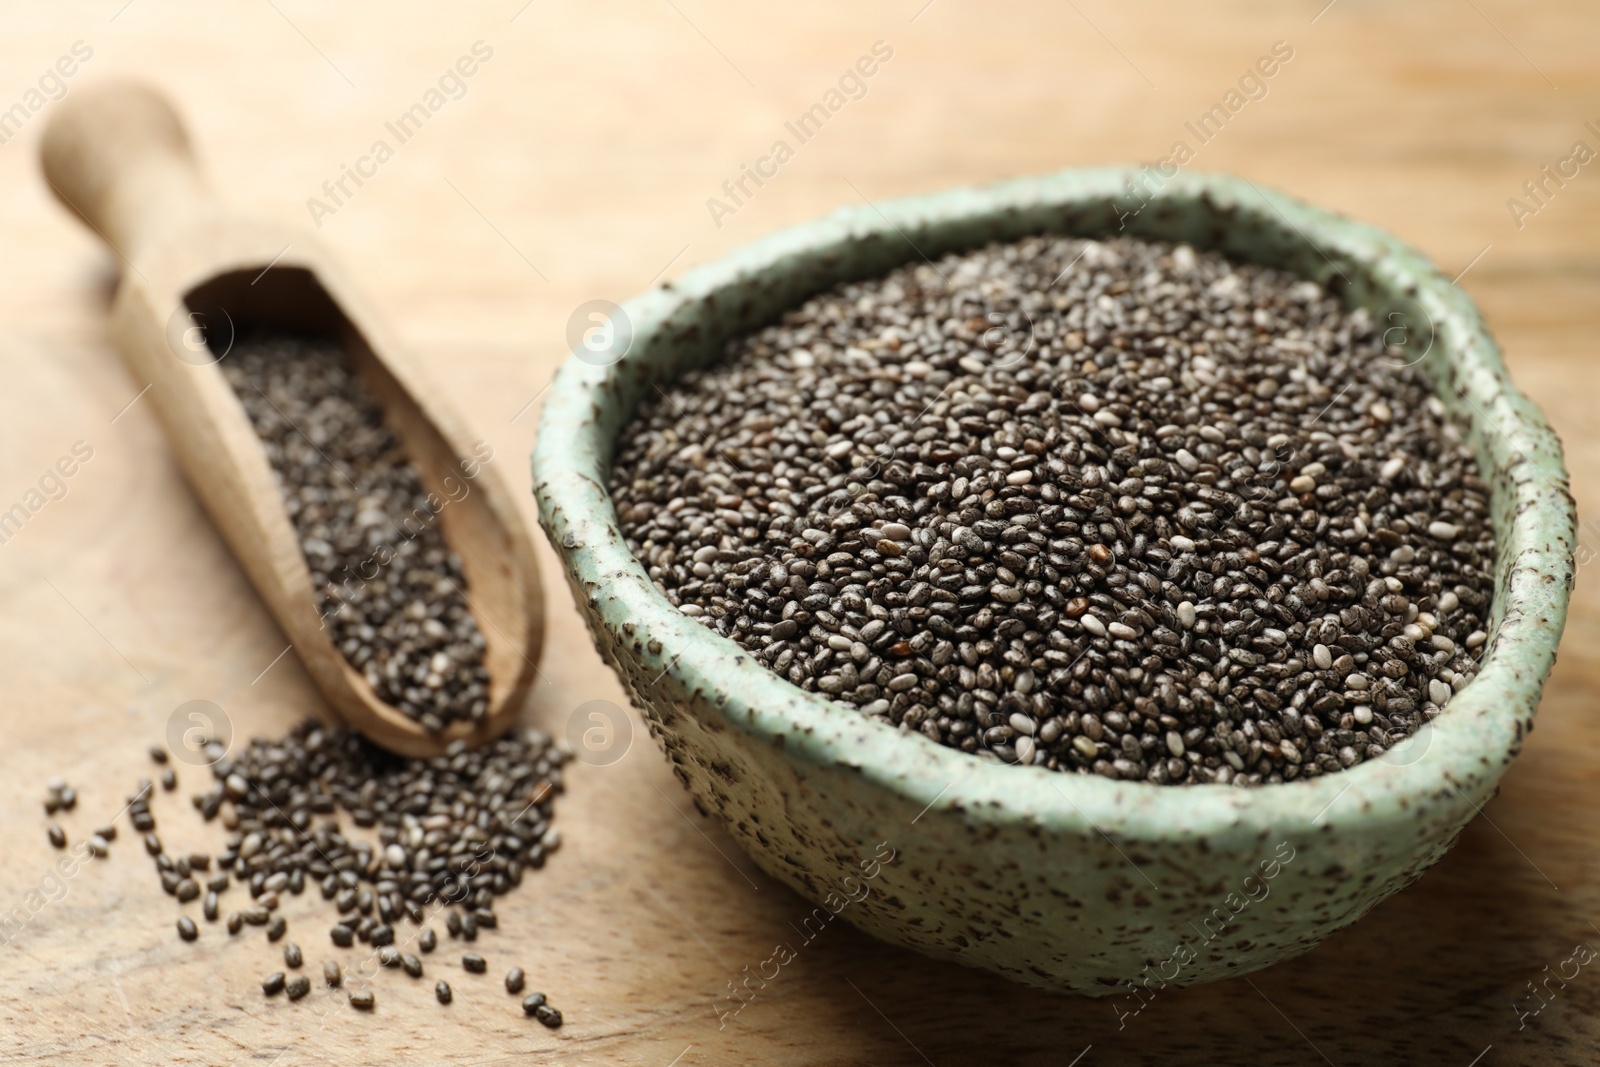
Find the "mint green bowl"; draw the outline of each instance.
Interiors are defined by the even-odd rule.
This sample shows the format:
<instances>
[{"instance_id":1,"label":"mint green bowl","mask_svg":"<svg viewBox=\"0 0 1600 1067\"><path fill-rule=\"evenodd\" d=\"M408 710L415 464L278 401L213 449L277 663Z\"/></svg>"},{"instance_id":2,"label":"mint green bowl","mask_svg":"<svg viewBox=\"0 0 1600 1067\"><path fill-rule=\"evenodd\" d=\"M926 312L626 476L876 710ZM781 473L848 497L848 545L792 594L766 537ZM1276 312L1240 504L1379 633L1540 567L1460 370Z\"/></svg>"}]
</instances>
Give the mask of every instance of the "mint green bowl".
<instances>
[{"instance_id":1,"label":"mint green bowl","mask_svg":"<svg viewBox=\"0 0 1600 1067\"><path fill-rule=\"evenodd\" d=\"M616 669L684 785L767 872L819 906L815 928L832 912L881 939L1050 989L1109 995L1240 975L1304 952L1415 880L1444 854L1494 790L1528 732L1562 632L1573 574L1574 511L1558 441L1538 410L1512 383L1473 303L1417 252L1380 231L1226 176L1179 174L1142 204L1127 192L1136 170L1097 168L844 210L764 239L623 305L635 335L625 359L604 367L569 358L550 388L533 462L540 517L602 656ZM1498 551L1490 640L1481 671L1434 722L1378 760L1313 780L1246 790L1225 786L1159 786L990 763L867 719L768 673L737 646L673 609L626 548L606 489L615 440L643 394L718 356L727 342L840 282L881 275L904 262L1034 234L1109 235L1181 241L1316 280L1391 322L1403 323L1440 398L1461 421L1490 486Z\"/></svg>"}]
</instances>

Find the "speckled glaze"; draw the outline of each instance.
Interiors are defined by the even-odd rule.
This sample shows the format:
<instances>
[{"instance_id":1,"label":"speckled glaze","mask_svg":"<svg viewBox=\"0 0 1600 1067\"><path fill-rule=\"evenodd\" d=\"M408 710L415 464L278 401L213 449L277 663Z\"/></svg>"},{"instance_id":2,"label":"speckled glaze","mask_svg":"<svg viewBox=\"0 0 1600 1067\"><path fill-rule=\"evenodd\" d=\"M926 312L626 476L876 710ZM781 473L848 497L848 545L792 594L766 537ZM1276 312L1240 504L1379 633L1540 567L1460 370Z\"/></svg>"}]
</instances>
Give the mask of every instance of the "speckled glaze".
<instances>
[{"instance_id":1,"label":"speckled glaze","mask_svg":"<svg viewBox=\"0 0 1600 1067\"><path fill-rule=\"evenodd\" d=\"M1527 734L1563 627L1572 578L1574 513L1558 441L1537 409L1513 385L1473 303L1417 252L1380 231L1223 175L1180 174L1142 204L1128 192L1133 170L1097 168L851 209L767 238L624 305L635 336L626 358L605 368L570 359L558 374L546 402L533 471L540 516L602 655L617 670L683 784L763 868L822 909L839 916L887 941L1051 989L1115 995L1242 974L1304 952L1416 879L1445 853L1487 800ZM1160 786L992 764L865 718L768 673L737 646L674 610L627 550L605 487L617 435L645 391L717 356L726 342L841 281L877 276L907 261L1043 232L1099 237L1119 233L1182 242L1309 277L1408 330L1407 339L1446 405L1463 421L1491 489L1498 554L1490 646L1481 671L1436 721L1379 760L1306 782L1244 790L1223 786Z\"/></svg>"}]
</instances>

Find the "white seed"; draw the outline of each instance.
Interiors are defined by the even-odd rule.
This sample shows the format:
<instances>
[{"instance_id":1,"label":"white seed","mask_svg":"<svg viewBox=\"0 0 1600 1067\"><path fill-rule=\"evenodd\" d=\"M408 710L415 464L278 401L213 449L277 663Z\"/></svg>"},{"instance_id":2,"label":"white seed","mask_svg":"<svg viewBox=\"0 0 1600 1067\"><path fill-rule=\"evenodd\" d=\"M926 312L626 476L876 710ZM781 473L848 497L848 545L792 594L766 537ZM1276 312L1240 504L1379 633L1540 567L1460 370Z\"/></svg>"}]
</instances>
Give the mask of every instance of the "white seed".
<instances>
[{"instance_id":1,"label":"white seed","mask_svg":"<svg viewBox=\"0 0 1600 1067\"><path fill-rule=\"evenodd\" d=\"M1181 735L1176 731L1168 731L1165 736L1166 745L1169 752L1174 758L1181 758L1185 753L1185 746Z\"/></svg>"},{"instance_id":2,"label":"white seed","mask_svg":"<svg viewBox=\"0 0 1600 1067\"><path fill-rule=\"evenodd\" d=\"M1176 611L1180 625L1185 629L1191 629L1195 626L1197 619L1196 607L1192 602L1184 601L1178 604Z\"/></svg>"},{"instance_id":3,"label":"white seed","mask_svg":"<svg viewBox=\"0 0 1600 1067\"><path fill-rule=\"evenodd\" d=\"M1453 612L1459 607L1459 599L1455 593L1451 591L1446 591L1438 597L1437 607L1439 614L1445 614Z\"/></svg>"},{"instance_id":4,"label":"white seed","mask_svg":"<svg viewBox=\"0 0 1600 1067\"><path fill-rule=\"evenodd\" d=\"M1431 700L1436 704L1442 707L1449 701L1453 693L1449 685L1438 679L1434 679L1429 682L1428 693Z\"/></svg>"},{"instance_id":5,"label":"white seed","mask_svg":"<svg viewBox=\"0 0 1600 1067\"><path fill-rule=\"evenodd\" d=\"M1441 521L1434 521L1429 524L1427 531L1431 537L1443 541L1452 541L1459 535L1459 528L1452 524Z\"/></svg>"},{"instance_id":6,"label":"white seed","mask_svg":"<svg viewBox=\"0 0 1600 1067\"><path fill-rule=\"evenodd\" d=\"M1319 670L1328 670L1332 668L1333 658L1331 651L1326 645L1320 643L1315 645L1312 651L1313 662Z\"/></svg>"},{"instance_id":7,"label":"white seed","mask_svg":"<svg viewBox=\"0 0 1600 1067\"><path fill-rule=\"evenodd\" d=\"M1095 616L1091 614L1085 614L1079 620L1080 624L1090 633L1100 637L1106 636L1107 632L1107 627Z\"/></svg>"},{"instance_id":8,"label":"white seed","mask_svg":"<svg viewBox=\"0 0 1600 1067\"><path fill-rule=\"evenodd\" d=\"M1485 643L1487 635L1484 631L1477 630L1470 633L1465 640L1464 644L1467 649L1474 649Z\"/></svg>"},{"instance_id":9,"label":"white seed","mask_svg":"<svg viewBox=\"0 0 1600 1067\"><path fill-rule=\"evenodd\" d=\"M1138 637L1138 631L1120 622L1112 622L1105 628L1110 636L1123 640L1132 641Z\"/></svg>"}]
</instances>

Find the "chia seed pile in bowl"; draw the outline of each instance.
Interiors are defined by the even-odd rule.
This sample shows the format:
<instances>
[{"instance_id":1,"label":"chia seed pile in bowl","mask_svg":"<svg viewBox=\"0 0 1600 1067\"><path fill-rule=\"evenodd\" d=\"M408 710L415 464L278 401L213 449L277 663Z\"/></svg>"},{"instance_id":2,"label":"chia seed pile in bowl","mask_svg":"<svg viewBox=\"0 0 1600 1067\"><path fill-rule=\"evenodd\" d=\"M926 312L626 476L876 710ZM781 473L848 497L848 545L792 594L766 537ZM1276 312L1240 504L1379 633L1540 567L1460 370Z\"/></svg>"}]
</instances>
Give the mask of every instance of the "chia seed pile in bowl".
<instances>
[{"instance_id":1,"label":"chia seed pile in bowl","mask_svg":"<svg viewBox=\"0 0 1600 1067\"><path fill-rule=\"evenodd\" d=\"M1384 753L1433 718L1476 671L1492 590L1493 543L1486 488L1458 431L1422 376L1362 310L1349 311L1317 284L1176 244L1041 237L913 265L820 295L644 401L619 442L610 488L629 547L670 602L799 687L981 758L1155 783L1277 783L1335 772Z\"/></svg>"}]
</instances>

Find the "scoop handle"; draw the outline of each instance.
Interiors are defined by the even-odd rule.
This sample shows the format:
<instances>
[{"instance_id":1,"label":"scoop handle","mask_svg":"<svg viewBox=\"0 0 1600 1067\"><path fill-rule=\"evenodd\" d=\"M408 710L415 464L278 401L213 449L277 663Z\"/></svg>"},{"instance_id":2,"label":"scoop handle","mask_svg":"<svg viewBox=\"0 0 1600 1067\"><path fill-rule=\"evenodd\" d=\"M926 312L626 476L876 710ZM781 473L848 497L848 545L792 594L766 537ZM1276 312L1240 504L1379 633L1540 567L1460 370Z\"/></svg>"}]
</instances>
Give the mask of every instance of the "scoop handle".
<instances>
[{"instance_id":1,"label":"scoop handle","mask_svg":"<svg viewBox=\"0 0 1600 1067\"><path fill-rule=\"evenodd\" d=\"M109 244L126 261L135 266L153 245L217 203L201 175L182 121L164 96L144 83L120 79L102 81L70 94L56 109L43 136L41 154L44 177L56 196Z\"/></svg>"}]
</instances>

